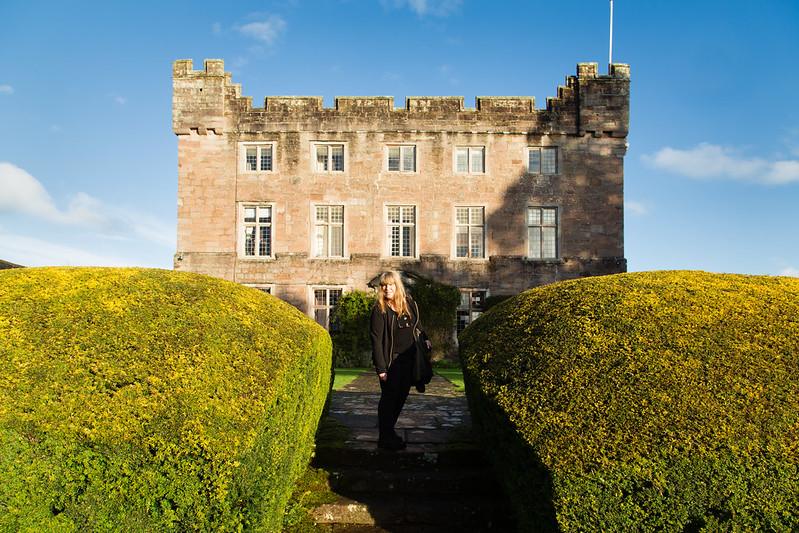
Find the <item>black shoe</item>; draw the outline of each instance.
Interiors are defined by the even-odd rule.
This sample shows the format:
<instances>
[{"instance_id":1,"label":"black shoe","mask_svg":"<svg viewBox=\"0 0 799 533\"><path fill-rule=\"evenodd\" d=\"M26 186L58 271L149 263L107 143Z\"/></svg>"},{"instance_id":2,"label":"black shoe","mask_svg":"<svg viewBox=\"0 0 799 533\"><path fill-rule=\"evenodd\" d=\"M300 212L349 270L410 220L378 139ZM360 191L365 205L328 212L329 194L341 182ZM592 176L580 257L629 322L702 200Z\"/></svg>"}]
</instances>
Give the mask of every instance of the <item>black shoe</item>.
<instances>
[{"instance_id":1,"label":"black shoe","mask_svg":"<svg viewBox=\"0 0 799 533\"><path fill-rule=\"evenodd\" d=\"M404 440L395 432L393 434L393 439L400 445L400 449L404 449L406 448L406 444Z\"/></svg>"},{"instance_id":2,"label":"black shoe","mask_svg":"<svg viewBox=\"0 0 799 533\"><path fill-rule=\"evenodd\" d=\"M392 429L390 433L385 433L379 437L378 443L378 447L384 449L401 450L406 448L406 444L402 438Z\"/></svg>"},{"instance_id":3,"label":"black shoe","mask_svg":"<svg viewBox=\"0 0 799 533\"><path fill-rule=\"evenodd\" d=\"M400 450L405 449L406 446L403 440L401 439L388 438L390 439L380 439L378 442L378 448L392 451L396 451Z\"/></svg>"},{"instance_id":4,"label":"black shoe","mask_svg":"<svg viewBox=\"0 0 799 533\"><path fill-rule=\"evenodd\" d=\"M420 393L424 393L425 391L425 385L423 384L417 384L415 387L418 392Z\"/></svg>"}]
</instances>

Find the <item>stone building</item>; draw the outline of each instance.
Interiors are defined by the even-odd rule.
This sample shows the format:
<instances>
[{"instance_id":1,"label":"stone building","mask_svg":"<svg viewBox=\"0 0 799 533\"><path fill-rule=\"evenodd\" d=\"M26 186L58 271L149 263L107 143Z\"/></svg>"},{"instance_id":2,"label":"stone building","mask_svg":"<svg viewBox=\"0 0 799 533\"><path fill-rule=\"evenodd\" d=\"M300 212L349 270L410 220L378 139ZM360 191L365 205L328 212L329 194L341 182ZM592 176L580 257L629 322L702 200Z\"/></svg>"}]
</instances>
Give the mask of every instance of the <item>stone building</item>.
<instances>
[{"instance_id":1,"label":"stone building","mask_svg":"<svg viewBox=\"0 0 799 533\"><path fill-rule=\"evenodd\" d=\"M540 110L532 97L477 97L474 108L465 107L463 97L408 97L403 107L395 107L393 97L336 97L334 108L325 108L321 97L269 96L259 108L233 83L221 60L206 60L202 70L193 70L192 60L177 60L173 69L173 129L178 138L178 237L174 268L212 275L267 290L327 324L329 310L343 291L367 288L368 281L385 269L413 271L459 287L463 295L458 325L463 328L480 309L487 295L515 294L530 287L564 279L626 271L623 240L623 163L629 119L629 66L612 64L609 75L598 75L597 63L582 63Z\"/></svg>"}]
</instances>

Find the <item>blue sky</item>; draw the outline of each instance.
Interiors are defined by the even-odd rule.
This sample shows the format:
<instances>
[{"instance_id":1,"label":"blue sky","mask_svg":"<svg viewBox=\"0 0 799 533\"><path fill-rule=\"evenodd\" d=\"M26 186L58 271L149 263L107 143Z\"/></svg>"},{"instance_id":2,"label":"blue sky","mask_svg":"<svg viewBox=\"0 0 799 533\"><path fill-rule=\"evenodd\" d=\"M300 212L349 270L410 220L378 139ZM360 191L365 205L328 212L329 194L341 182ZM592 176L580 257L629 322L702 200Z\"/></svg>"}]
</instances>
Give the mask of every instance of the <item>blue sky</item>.
<instances>
[{"instance_id":1,"label":"blue sky","mask_svg":"<svg viewBox=\"0 0 799 533\"><path fill-rule=\"evenodd\" d=\"M233 2L46 2L3 0L0 11L0 258L27 265L82 264L171 267L176 242L177 142L171 130L171 62L191 58L198 69L205 58L220 58L257 106L268 95L322 95L329 106L336 95L390 95L399 106L406 95L463 95L470 107L476 95L532 95L540 108L580 61L597 61L604 73L608 54L608 0L489 2L470 0L362 0ZM630 145L625 162L625 253L630 271L680 268L740 273L799 275L799 107L794 94L799 83L799 2L615 0L614 61L632 65Z\"/></svg>"}]
</instances>

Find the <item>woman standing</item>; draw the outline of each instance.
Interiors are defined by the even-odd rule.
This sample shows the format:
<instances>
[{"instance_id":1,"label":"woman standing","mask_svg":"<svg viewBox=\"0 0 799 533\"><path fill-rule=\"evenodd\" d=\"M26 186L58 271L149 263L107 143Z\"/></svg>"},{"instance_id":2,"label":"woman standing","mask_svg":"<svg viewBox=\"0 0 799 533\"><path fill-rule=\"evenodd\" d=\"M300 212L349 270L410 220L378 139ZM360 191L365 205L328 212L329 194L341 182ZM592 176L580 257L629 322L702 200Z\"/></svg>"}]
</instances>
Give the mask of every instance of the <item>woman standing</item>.
<instances>
[{"instance_id":1,"label":"woman standing","mask_svg":"<svg viewBox=\"0 0 799 533\"><path fill-rule=\"evenodd\" d=\"M431 349L431 344L421 329L418 306L406 292L400 276L396 271L389 271L382 274L379 279L380 287L377 300L371 314L371 327L372 357L381 387L381 396L378 406L379 436L378 447L391 450L400 450L405 448L405 441L393 430L414 381L414 368L422 354L418 354L417 347ZM417 382L419 390L424 391L422 382Z\"/></svg>"}]
</instances>

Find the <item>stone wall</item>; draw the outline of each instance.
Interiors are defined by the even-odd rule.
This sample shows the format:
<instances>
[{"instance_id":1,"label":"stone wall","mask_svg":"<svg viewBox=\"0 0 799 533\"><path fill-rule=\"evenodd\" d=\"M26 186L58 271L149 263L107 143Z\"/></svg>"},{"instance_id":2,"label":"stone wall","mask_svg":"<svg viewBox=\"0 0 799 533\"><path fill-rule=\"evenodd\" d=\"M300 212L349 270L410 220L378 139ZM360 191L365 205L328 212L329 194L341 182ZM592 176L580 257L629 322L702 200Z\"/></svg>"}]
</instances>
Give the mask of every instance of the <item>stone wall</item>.
<instances>
[{"instance_id":1,"label":"stone wall","mask_svg":"<svg viewBox=\"0 0 799 533\"><path fill-rule=\"evenodd\" d=\"M609 76L598 76L595 63L579 64L577 76L570 76L544 109L536 110L533 97L477 97L474 108L466 108L462 97L407 97L404 107L396 108L392 97L337 97L334 108L324 108L321 97L266 97L263 108L254 108L218 60L206 60L203 70L194 72L191 61L174 62L173 128L179 139L178 244L174 268L209 274L247 284L273 284L275 294L306 310L311 286L321 285L360 289L380 271L390 268L412 270L464 288L488 289L491 294L508 294L561 279L625 271L623 241L623 166L629 117L629 66L612 64ZM311 259L314 204L344 204L345 259ZM273 259L243 258L240 205L244 202L273 204ZM557 206L559 216L558 259L526 260L526 206ZM454 258L454 210L456 206L484 206L486 218L486 259ZM384 206L391 204L416 205L417 256L411 260L388 257ZM274 172L243 172L242 142L274 142ZM313 142L334 141L345 145L345 172L315 172ZM559 173L551 176L527 173L527 146L557 146ZM485 173L472 175L454 172L454 151L456 146L485 146ZM387 144L416 145L416 171L408 174L387 171Z\"/></svg>"}]
</instances>

